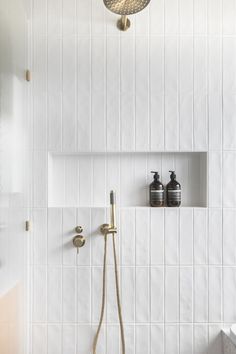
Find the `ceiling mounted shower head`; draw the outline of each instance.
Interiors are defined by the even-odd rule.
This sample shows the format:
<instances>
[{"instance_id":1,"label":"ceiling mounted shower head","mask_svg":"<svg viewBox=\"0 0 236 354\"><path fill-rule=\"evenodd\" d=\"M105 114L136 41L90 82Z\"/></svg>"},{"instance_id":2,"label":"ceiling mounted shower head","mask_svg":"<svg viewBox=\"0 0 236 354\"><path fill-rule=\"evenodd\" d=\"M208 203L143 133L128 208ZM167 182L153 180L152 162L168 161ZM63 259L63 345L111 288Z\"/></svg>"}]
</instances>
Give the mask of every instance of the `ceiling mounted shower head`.
<instances>
[{"instance_id":1,"label":"ceiling mounted shower head","mask_svg":"<svg viewBox=\"0 0 236 354\"><path fill-rule=\"evenodd\" d=\"M128 18L127 19L127 15L135 14L141 11L149 4L150 0L103 0L106 7L113 13L121 15L121 19L119 20L118 21L117 25L119 29L124 31L130 27L130 22Z\"/></svg>"}]
</instances>

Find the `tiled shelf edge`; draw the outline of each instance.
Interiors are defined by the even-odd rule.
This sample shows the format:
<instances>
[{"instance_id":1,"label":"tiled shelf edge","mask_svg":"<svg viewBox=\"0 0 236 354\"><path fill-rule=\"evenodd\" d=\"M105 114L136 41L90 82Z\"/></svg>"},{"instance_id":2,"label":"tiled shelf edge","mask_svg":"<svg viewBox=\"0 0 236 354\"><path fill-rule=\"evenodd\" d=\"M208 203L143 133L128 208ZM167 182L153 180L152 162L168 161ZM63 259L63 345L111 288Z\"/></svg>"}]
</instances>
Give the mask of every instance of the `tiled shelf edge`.
<instances>
[{"instance_id":1,"label":"tiled shelf edge","mask_svg":"<svg viewBox=\"0 0 236 354\"><path fill-rule=\"evenodd\" d=\"M114 189L117 193L117 205L120 207L149 207L149 198L148 187L152 179L150 172L152 170L159 170L162 182L165 184L169 181L169 170L176 169L177 179L182 184L182 207L195 207L200 208L208 206L208 193L207 189L208 165L208 154L206 151L196 152L183 152L99 152L91 153L87 152L73 153L63 153L59 152L49 153L48 164L48 207L106 207L109 199L109 190Z\"/></svg>"}]
</instances>

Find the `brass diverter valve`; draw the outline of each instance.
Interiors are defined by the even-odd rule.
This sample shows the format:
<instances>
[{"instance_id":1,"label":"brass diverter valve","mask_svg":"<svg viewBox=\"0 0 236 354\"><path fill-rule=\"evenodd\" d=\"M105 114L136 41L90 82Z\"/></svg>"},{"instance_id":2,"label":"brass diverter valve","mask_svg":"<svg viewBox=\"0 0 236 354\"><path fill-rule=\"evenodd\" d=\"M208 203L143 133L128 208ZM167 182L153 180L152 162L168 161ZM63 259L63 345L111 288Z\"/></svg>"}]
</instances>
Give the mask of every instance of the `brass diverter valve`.
<instances>
[{"instance_id":1,"label":"brass diverter valve","mask_svg":"<svg viewBox=\"0 0 236 354\"><path fill-rule=\"evenodd\" d=\"M85 244L85 239L83 235L79 234L77 235L73 238L73 243L74 247L78 248L77 249L77 253L79 253L79 248L83 247ZM81 226L77 226L75 229L75 230L77 233L81 233L83 232L83 228Z\"/></svg>"}]
</instances>

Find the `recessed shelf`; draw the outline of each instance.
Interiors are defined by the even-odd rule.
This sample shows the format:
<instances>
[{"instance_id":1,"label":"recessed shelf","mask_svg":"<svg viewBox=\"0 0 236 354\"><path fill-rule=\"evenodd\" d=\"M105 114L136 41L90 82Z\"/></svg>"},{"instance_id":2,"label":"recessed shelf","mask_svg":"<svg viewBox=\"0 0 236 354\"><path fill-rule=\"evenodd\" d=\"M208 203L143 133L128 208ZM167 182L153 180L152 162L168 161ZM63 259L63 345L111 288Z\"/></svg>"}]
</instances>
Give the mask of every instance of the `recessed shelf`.
<instances>
[{"instance_id":1,"label":"recessed shelf","mask_svg":"<svg viewBox=\"0 0 236 354\"><path fill-rule=\"evenodd\" d=\"M169 182L169 170L175 169L177 176L177 180L182 184L182 207L207 207L207 152L151 152L146 153L142 152L100 153L75 153L71 154L53 153L49 153L49 162L48 170L49 176L48 193L49 207L103 207L108 206L109 196L109 192L112 188L117 194L117 205L121 207L144 207L149 206L149 185L152 181L151 170L159 170L162 182L165 184Z\"/></svg>"}]
</instances>

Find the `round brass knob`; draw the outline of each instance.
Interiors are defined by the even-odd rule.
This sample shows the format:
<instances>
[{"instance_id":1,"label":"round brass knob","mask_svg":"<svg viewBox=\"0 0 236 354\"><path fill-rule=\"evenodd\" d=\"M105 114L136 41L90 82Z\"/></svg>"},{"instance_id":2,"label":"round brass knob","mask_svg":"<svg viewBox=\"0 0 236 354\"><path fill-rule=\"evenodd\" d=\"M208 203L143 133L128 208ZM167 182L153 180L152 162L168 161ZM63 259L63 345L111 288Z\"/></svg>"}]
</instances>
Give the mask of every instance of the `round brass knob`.
<instances>
[{"instance_id":1,"label":"round brass knob","mask_svg":"<svg viewBox=\"0 0 236 354\"><path fill-rule=\"evenodd\" d=\"M81 226L76 226L75 228L75 232L79 234L83 232L83 227Z\"/></svg>"},{"instance_id":2,"label":"round brass knob","mask_svg":"<svg viewBox=\"0 0 236 354\"><path fill-rule=\"evenodd\" d=\"M79 248L84 246L85 242L85 238L81 235L76 235L73 239L73 244L75 248L76 246L78 252Z\"/></svg>"}]
</instances>

